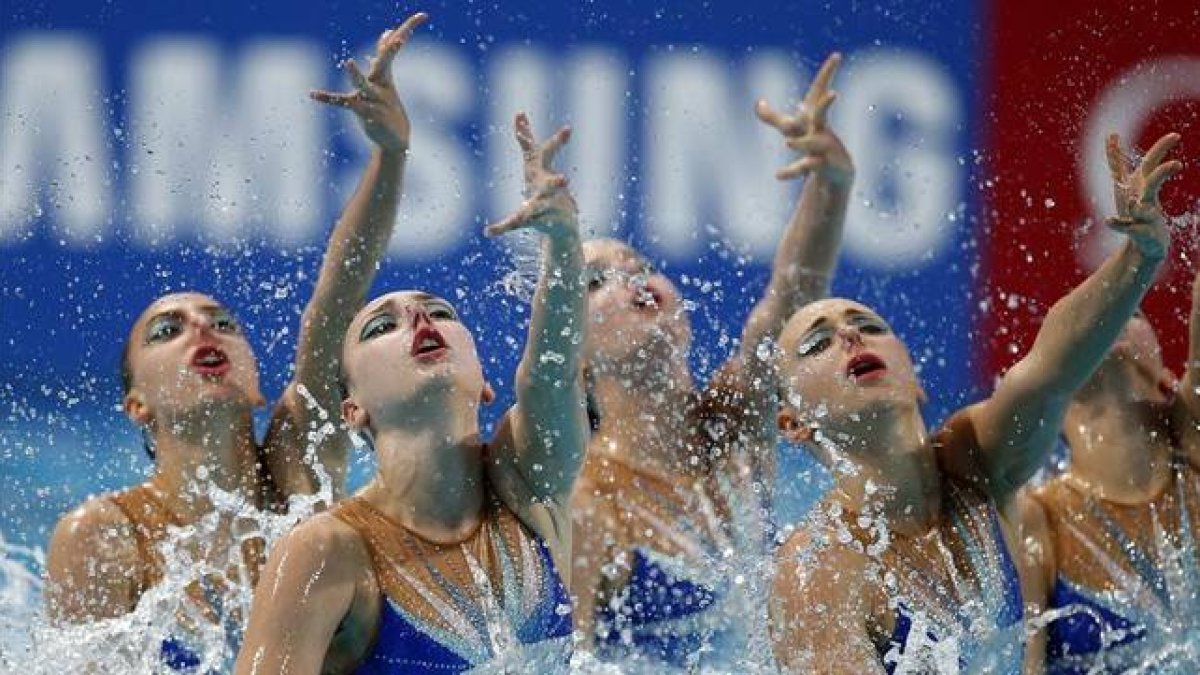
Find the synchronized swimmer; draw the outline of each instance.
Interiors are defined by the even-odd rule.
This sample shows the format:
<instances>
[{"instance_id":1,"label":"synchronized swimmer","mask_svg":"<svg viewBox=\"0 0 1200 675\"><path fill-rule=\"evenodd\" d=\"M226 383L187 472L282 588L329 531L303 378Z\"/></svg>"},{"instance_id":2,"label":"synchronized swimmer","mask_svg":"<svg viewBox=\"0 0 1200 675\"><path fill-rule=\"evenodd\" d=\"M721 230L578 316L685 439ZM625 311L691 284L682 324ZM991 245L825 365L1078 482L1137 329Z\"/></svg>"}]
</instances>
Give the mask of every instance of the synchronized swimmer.
<instances>
[{"instance_id":1,"label":"synchronized swimmer","mask_svg":"<svg viewBox=\"0 0 1200 675\"><path fill-rule=\"evenodd\" d=\"M141 428L156 469L144 484L93 498L61 520L53 535L48 558L47 609L52 622L87 622L131 613L144 593L162 579L167 528L194 524L213 512L212 491L219 488L258 510L283 510L292 494L310 494L318 491L318 471L305 457L320 410L337 411L341 403L337 385L343 333L367 294L393 229L410 139L410 123L391 83L390 61L426 17L420 13L380 39L378 57L365 77L351 60L346 67L358 87L373 94L348 100L323 92L313 92L314 100L344 106L355 114L374 147L359 185L332 232L313 295L303 312L293 378L273 410L269 429L261 442L254 438L252 412L266 402L259 388L258 364L238 321L219 301L200 293L178 293L159 298L144 311L130 331L122 357L123 407L128 417ZM223 616L223 599L245 582L256 583L265 553L262 538L241 539L234 523L226 521L198 555L228 570L196 581L186 590L209 620L231 625L230 648L235 653L245 618ZM331 478L333 493L341 492L350 440L343 433L324 437L314 448L316 461ZM161 646L163 662L172 668L192 669L200 662L186 635L169 635Z\"/></svg>"},{"instance_id":2,"label":"synchronized swimmer","mask_svg":"<svg viewBox=\"0 0 1200 675\"><path fill-rule=\"evenodd\" d=\"M312 297L303 311L293 378L276 404L264 439L254 438L252 412L265 404L251 347L230 309L203 293L175 293L155 300L132 325L122 357L123 409L143 433L155 472L142 484L91 499L59 521L50 546L45 600L52 623L84 625L129 614L164 578L171 531L217 514L217 492L254 511L284 513L294 495L324 494L331 502L270 545L226 516L192 554L208 563L173 599L180 619L152 649L161 670L255 673L444 673L483 667L503 672L563 672L578 650L629 672L736 671L751 663L785 672L912 672L906 664L990 672L1092 672L1143 665L1170 640L1197 640L1200 597L1178 598L1178 578L1200 578L1200 274L1194 285L1188 360L1180 383L1164 365L1155 333L1138 309L1173 243L1157 194L1184 166L1166 158L1181 137L1165 135L1135 165L1112 136L1107 145L1118 214L1107 223L1125 239L1105 263L1052 306L1030 351L998 381L990 397L958 411L930 433L920 412L926 396L909 351L882 316L857 301L829 297L855 172L853 160L827 121L840 54L828 57L793 115L759 102L755 112L801 155L776 177L805 183L778 245L767 285L751 309L732 357L702 386L690 371L691 327L679 289L622 240L584 240L567 178L553 163L571 135L566 126L539 143L524 113L514 120L525 180L524 202L513 215L485 229L488 237L526 229L540 237L541 261L524 351L511 383L516 400L486 440L479 412L496 398L468 328L451 302L423 290L394 291L366 301L392 232L411 141L410 123L392 78L393 61L428 17L420 12L382 35L366 71L349 59L350 92L311 92L316 101L350 110L374 146L361 182L332 231ZM803 445L833 475L834 487L799 525L772 522L776 448L783 442ZM747 549L770 564L759 570L766 594L750 607L720 562L732 548ZM354 495L343 494L352 434L366 441L377 459L377 473ZM226 647L216 665L189 632L188 621L223 627ZM1061 433L1072 452L1068 469L1039 486L1032 483ZM769 635L746 635L747 612L768 614ZM315 433L327 413L342 417L337 433ZM229 599L254 593L248 615Z\"/></svg>"}]
</instances>

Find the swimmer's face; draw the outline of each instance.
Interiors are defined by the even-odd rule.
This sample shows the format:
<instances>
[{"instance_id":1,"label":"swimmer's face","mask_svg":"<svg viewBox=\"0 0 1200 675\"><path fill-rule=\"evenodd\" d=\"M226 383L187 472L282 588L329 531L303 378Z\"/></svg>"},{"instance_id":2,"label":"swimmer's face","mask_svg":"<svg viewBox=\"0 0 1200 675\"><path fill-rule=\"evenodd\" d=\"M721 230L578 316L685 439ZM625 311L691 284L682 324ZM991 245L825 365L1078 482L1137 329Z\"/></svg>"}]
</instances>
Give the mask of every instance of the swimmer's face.
<instances>
[{"instance_id":1,"label":"swimmer's face","mask_svg":"<svg viewBox=\"0 0 1200 675\"><path fill-rule=\"evenodd\" d=\"M880 404L918 405L923 397L908 350L883 319L868 307L847 299L828 299L809 304L794 314L786 325L780 337L782 385L789 394L788 408L805 424L820 426L827 416L836 420L864 411L867 407Z\"/></svg>"},{"instance_id":2,"label":"swimmer's face","mask_svg":"<svg viewBox=\"0 0 1200 675\"><path fill-rule=\"evenodd\" d=\"M590 364L599 361L620 362L646 353L645 348L653 342L665 343L677 354L686 354L691 338L690 327L679 292L666 276L655 271L649 261L624 243L613 240L592 240L584 243L588 294L588 339L585 352L586 359Z\"/></svg>"},{"instance_id":3,"label":"swimmer's face","mask_svg":"<svg viewBox=\"0 0 1200 675\"><path fill-rule=\"evenodd\" d=\"M189 410L201 406L257 406L265 403L260 390L256 359L239 323L226 308L209 296L196 293L180 293L162 297L150 305L135 322L129 337L128 365L131 385L125 399L126 412L138 423L149 423L156 414L172 410Z\"/></svg>"},{"instance_id":4,"label":"swimmer's face","mask_svg":"<svg viewBox=\"0 0 1200 675\"><path fill-rule=\"evenodd\" d=\"M448 392L476 402L490 398L472 336L451 304L442 298L418 291L401 291L385 295L367 304L353 319L346 334L343 347L343 370L350 408L366 414L357 424L346 405L342 410L353 427L389 419L391 413L425 397L444 397Z\"/></svg>"}]
</instances>

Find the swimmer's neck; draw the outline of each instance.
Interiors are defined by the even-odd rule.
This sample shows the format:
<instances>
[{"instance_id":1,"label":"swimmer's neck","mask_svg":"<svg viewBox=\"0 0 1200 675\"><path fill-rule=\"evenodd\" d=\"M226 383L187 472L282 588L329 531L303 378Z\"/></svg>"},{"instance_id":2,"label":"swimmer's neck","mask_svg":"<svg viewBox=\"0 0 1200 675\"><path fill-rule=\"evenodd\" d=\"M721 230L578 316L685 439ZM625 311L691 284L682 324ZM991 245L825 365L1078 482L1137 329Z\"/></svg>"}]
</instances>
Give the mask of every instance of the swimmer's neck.
<instances>
[{"instance_id":1,"label":"swimmer's neck","mask_svg":"<svg viewBox=\"0 0 1200 675\"><path fill-rule=\"evenodd\" d=\"M191 522L212 511L211 487L237 494L257 505L259 494L258 455L253 433L253 424L250 410L243 408L226 415L210 407L193 414L181 414L155 421L152 434L156 458L155 469L151 482L170 504L172 511L185 522Z\"/></svg>"},{"instance_id":2,"label":"swimmer's neck","mask_svg":"<svg viewBox=\"0 0 1200 675\"><path fill-rule=\"evenodd\" d=\"M482 517L486 496L484 449L477 420L450 413L440 417L427 419L423 426L389 427L375 431L373 439L378 465L376 476L360 493L392 520L428 540L447 543L461 541L475 531Z\"/></svg>"},{"instance_id":3,"label":"swimmer's neck","mask_svg":"<svg viewBox=\"0 0 1200 675\"><path fill-rule=\"evenodd\" d=\"M1104 499L1120 503L1135 504L1146 502L1160 494L1170 477L1172 448L1166 408L1143 402L1120 401L1108 396L1090 398L1085 402L1073 402L1068 409L1064 423L1064 436L1071 451L1071 461L1067 471L1069 477L1086 486Z\"/></svg>"},{"instance_id":4,"label":"swimmer's neck","mask_svg":"<svg viewBox=\"0 0 1200 675\"><path fill-rule=\"evenodd\" d=\"M693 394L693 381L685 361L681 359L666 359L654 365L592 375L591 394L599 415L599 427L593 434L589 448L605 448L604 452L621 460L667 472L673 472L684 453L691 434L687 421Z\"/></svg>"},{"instance_id":5,"label":"swimmer's neck","mask_svg":"<svg viewBox=\"0 0 1200 675\"><path fill-rule=\"evenodd\" d=\"M827 438L838 439L833 446L839 449L833 470L835 482L832 497L852 512L876 514L884 519L891 530L910 535L923 534L935 526L941 518L942 479L919 407L914 406L888 406L864 412L853 419L834 421L823 430ZM839 468L838 460L846 464Z\"/></svg>"}]
</instances>

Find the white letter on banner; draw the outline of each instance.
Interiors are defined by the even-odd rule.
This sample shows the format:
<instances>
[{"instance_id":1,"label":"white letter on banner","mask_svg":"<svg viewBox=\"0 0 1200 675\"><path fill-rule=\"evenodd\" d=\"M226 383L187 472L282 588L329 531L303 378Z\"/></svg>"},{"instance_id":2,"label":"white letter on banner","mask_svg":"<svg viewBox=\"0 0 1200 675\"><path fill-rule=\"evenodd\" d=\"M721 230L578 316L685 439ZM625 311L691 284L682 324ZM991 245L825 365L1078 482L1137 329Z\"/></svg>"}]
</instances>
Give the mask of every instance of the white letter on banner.
<instances>
[{"instance_id":1,"label":"white letter on banner","mask_svg":"<svg viewBox=\"0 0 1200 675\"><path fill-rule=\"evenodd\" d=\"M772 173L790 157L777 132L758 121L753 111L754 100L763 96L778 108L795 103L795 85L801 75L786 54L762 53L746 63L743 70L729 66L727 60L716 55L671 53L653 58L648 67L647 88L648 112L643 143L646 172L646 228L662 253L676 260L693 259L700 249L705 226L722 231L732 245L744 248L758 259L769 259L785 224L794 186L781 184Z\"/></svg>"},{"instance_id":2,"label":"white letter on banner","mask_svg":"<svg viewBox=\"0 0 1200 675\"><path fill-rule=\"evenodd\" d=\"M110 222L111 192L110 153L105 141L105 113L100 68L102 57L91 41L67 34L31 33L13 39L3 50L4 57L0 82L0 243L31 234L31 225L43 215L41 200L48 198L48 219L55 221L66 240L78 246L96 242Z\"/></svg>"},{"instance_id":3,"label":"white letter on banner","mask_svg":"<svg viewBox=\"0 0 1200 675\"><path fill-rule=\"evenodd\" d=\"M962 175L956 161L956 145L963 121L963 111L955 84L938 63L914 52L876 50L854 54L842 75L841 98L831 109L831 121L854 158L857 172L855 193L848 211L844 245L846 253L866 266L883 269L920 267L951 243L956 232L948 218L960 202Z\"/></svg>"},{"instance_id":4,"label":"white letter on banner","mask_svg":"<svg viewBox=\"0 0 1200 675\"><path fill-rule=\"evenodd\" d=\"M508 214L520 204L523 178L520 153L512 135L513 116L520 110L528 114L539 142L567 122L572 125L572 139L556 161L557 168L568 175L588 235L605 236L612 234L620 216L618 210L629 169L622 166L628 142L625 112L626 79L624 62L615 50L588 47L571 52L561 68L562 59L534 47L504 49L490 64L488 81L490 89L487 146L490 213L493 220Z\"/></svg>"},{"instance_id":5,"label":"white letter on banner","mask_svg":"<svg viewBox=\"0 0 1200 675\"><path fill-rule=\"evenodd\" d=\"M305 97L322 68L320 52L311 43L292 40L261 40L250 43L232 69L223 69L218 45L207 39L169 38L153 41L138 51L131 67L131 114L133 137L129 153L135 235L147 245L160 245L179 236L182 222L203 226L205 238L217 243L233 242L260 230L276 241L295 244L311 240L318 229L320 209L314 202L320 173L320 119L318 107Z\"/></svg>"}]
</instances>

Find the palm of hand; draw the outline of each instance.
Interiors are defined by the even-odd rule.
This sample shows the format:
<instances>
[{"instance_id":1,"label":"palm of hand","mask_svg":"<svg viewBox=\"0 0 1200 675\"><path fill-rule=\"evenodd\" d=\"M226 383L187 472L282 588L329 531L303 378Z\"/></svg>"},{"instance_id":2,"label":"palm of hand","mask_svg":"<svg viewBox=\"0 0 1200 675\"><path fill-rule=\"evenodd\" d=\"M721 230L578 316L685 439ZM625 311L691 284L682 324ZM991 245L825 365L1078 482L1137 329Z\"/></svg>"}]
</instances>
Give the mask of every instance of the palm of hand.
<instances>
[{"instance_id":1,"label":"palm of hand","mask_svg":"<svg viewBox=\"0 0 1200 675\"><path fill-rule=\"evenodd\" d=\"M1114 194L1117 216L1108 220L1109 227L1128 236L1145 256L1155 259L1163 259L1170 244L1170 235L1158 196L1164 182L1183 168L1178 160L1162 162L1166 155L1179 140L1179 134L1167 134L1158 140L1135 168L1131 159L1121 151L1119 136L1110 134L1107 144L1107 157L1114 184Z\"/></svg>"}]
</instances>

